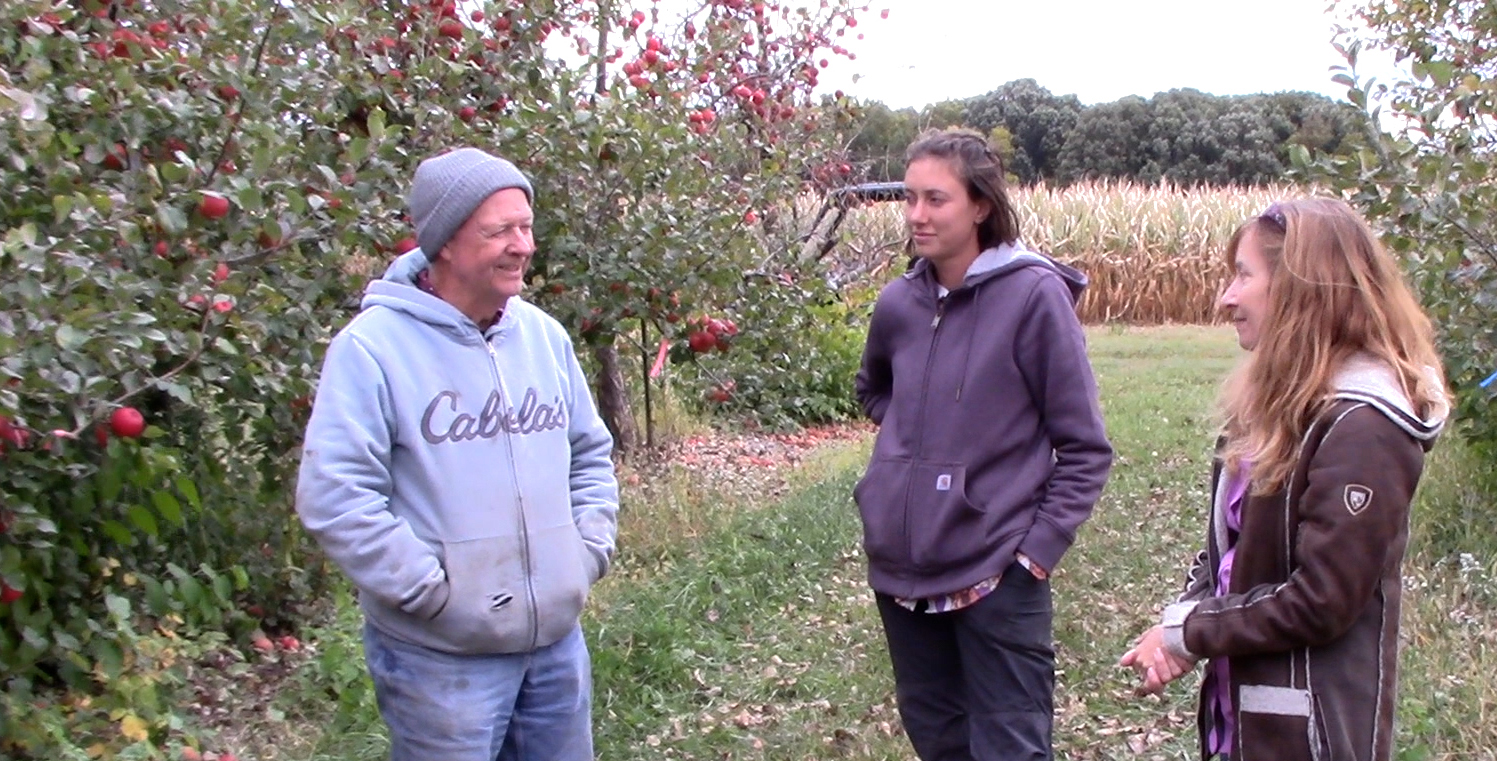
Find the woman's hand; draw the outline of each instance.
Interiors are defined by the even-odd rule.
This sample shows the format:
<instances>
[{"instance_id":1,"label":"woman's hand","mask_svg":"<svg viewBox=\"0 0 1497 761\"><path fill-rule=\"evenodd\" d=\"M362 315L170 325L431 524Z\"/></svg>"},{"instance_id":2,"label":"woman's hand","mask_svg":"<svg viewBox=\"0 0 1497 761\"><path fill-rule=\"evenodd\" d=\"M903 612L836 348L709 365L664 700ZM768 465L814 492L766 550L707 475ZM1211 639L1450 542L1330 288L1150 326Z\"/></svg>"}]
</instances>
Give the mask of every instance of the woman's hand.
<instances>
[{"instance_id":1,"label":"woman's hand","mask_svg":"<svg viewBox=\"0 0 1497 761\"><path fill-rule=\"evenodd\" d=\"M1142 684L1134 691L1140 696L1160 693L1168 683L1190 672L1194 666L1194 662L1181 659L1169 652L1164 644L1162 627L1156 626L1148 630L1120 659L1119 665L1133 668L1142 680Z\"/></svg>"}]
</instances>

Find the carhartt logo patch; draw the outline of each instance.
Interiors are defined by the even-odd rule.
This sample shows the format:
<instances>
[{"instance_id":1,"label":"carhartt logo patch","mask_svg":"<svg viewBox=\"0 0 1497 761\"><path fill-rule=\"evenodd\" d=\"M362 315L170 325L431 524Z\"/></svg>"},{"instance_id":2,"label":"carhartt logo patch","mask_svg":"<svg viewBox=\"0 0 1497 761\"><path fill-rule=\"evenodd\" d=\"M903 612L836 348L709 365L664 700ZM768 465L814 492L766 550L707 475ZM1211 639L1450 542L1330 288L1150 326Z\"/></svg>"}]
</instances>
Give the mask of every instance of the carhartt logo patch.
<instances>
[{"instance_id":1,"label":"carhartt logo patch","mask_svg":"<svg viewBox=\"0 0 1497 761\"><path fill-rule=\"evenodd\" d=\"M950 491L952 484L952 476L949 474L939 474L936 480L936 489L939 491Z\"/></svg>"},{"instance_id":2,"label":"carhartt logo patch","mask_svg":"<svg viewBox=\"0 0 1497 761\"><path fill-rule=\"evenodd\" d=\"M1356 515L1363 511L1372 501L1373 491L1368 487L1358 484L1348 484L1344 490L1344 503L1351 515Z\"/></svg>"}]
</instances>

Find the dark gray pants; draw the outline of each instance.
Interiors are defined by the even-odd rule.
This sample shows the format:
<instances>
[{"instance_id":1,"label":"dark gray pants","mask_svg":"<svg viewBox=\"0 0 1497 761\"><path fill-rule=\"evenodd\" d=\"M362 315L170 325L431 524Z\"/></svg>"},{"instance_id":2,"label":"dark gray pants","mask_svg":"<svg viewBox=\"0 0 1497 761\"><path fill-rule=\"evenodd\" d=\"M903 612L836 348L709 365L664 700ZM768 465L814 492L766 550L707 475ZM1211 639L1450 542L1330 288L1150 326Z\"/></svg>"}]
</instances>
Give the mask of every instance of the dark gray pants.
<instances>
[{"instance_id":1,"label":"dark gray pants","mask_svg":"<svg viewBox=\"0 0 1497 761\"><path fill-rule=\"evenodd\" d=\"M898 705L907 735L922 761L1049 761L1052 757L1054 666L1051 593L1048 581L1037 580L1017 562L1007 569L999 586L976 604L950 613L910 612L885 595L876 595L894 670Z\"/></svg>"}]
</instances>

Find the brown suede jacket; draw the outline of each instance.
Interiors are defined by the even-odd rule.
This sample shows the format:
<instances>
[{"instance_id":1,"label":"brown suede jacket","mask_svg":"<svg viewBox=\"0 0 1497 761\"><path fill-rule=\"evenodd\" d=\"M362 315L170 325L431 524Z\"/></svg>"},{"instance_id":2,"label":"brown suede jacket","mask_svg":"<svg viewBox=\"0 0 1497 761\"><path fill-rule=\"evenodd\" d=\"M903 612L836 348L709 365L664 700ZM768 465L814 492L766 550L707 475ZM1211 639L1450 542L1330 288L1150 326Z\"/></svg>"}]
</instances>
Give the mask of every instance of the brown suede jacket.
<instances>
[{"instance_id":1,"label":"brown suede jacket","mask_svg":"<svg viewBox=\"0 0 1497 761\"><path fill-rule=\"evenodd\" d=\"M1184 594L1163 615L1165 641L1172 653L1189 659L1228 657L1237 732L1232 748L1233 761L1386 761L1392 757L1402 562L1407 543L1410 506L1429 449L1443 426L1446 409L1421 417L1414 410L1385 364L1359 355L1337 376L1334 394L1303 440L1297 464L1286 487L1274 494L1245 497L1228 594L1215 597L1216 571L1229 542L1223 504L1227 484L1219 458L1213 468L1213 505L1206 547L1193 564ZM1203 759L1214 719L1208 706L1214 678L1203 679L1199 722Z\"/></svg>"}]
</instances>

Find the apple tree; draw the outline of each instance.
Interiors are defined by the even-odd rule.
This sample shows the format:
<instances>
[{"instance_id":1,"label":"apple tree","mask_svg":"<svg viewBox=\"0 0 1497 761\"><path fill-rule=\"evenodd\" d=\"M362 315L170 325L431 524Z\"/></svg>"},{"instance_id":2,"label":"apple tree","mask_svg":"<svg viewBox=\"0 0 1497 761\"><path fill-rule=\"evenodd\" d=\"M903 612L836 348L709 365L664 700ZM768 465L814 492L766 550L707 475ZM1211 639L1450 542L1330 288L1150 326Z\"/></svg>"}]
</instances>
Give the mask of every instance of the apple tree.
<instances>
[{"instance_id":1,"label":"apple tree","mask_svg":"<svg viewBox=\"0 0 1497 761\"><path fill-rule=\"evenodd\" d=\"M1493 405L1495 387L1482 385L1497 369L1497 189L1497 132L1497 6L1472 0L1421 1L1375 0L1341 5L1356 23L1340 32L1337 42L1348 63L1336 79L1347 87L1348 99L1369 113L1370 142L1353 157L1328 157L1310 167L1304 154L1299 161L1315 176L1344 191L1385 233L1385 240L1410 263L1425 305L1437 327L1446 369L1459 401L1455 416L1486 462L1497 452L1497 414ZM1382 81L1363 75L1369 53L1395 60L1394 76Z\"/></svg>"},{"instance_id":2,"label":"apple tree","mask_svg":"<svg viewBox=\"0 0 1497 761\"><path fill-rule=\"evenodd\" d=\"M15 0L0 7L0 295L0 659L8 678L87 687L128 661L116 623L140 619L173 626L234 628L254 617L287 628L331 576L298 527L291 506L300 437L326 341L356 311L362 286L413 243L402 195L419 160L467 143L509 156L532 176L537 192L539 246L530 293L592 351L616 433L628 444L627 368L617 349L687 346L700 319L737 320L723 344L748 372L783 379L814 363L796 353L819 318L811 305L834 296L813 284L817 274L794 262L800 194L820 166L836 159L848 118L843 99L816 93L820 73L857 26L857 10L842 0L811 6L715 0L670 17L650 5L562 0L519 3L165 0ZM152 733L169 725L160 706Z\"/></svg>"}]
</instances>

